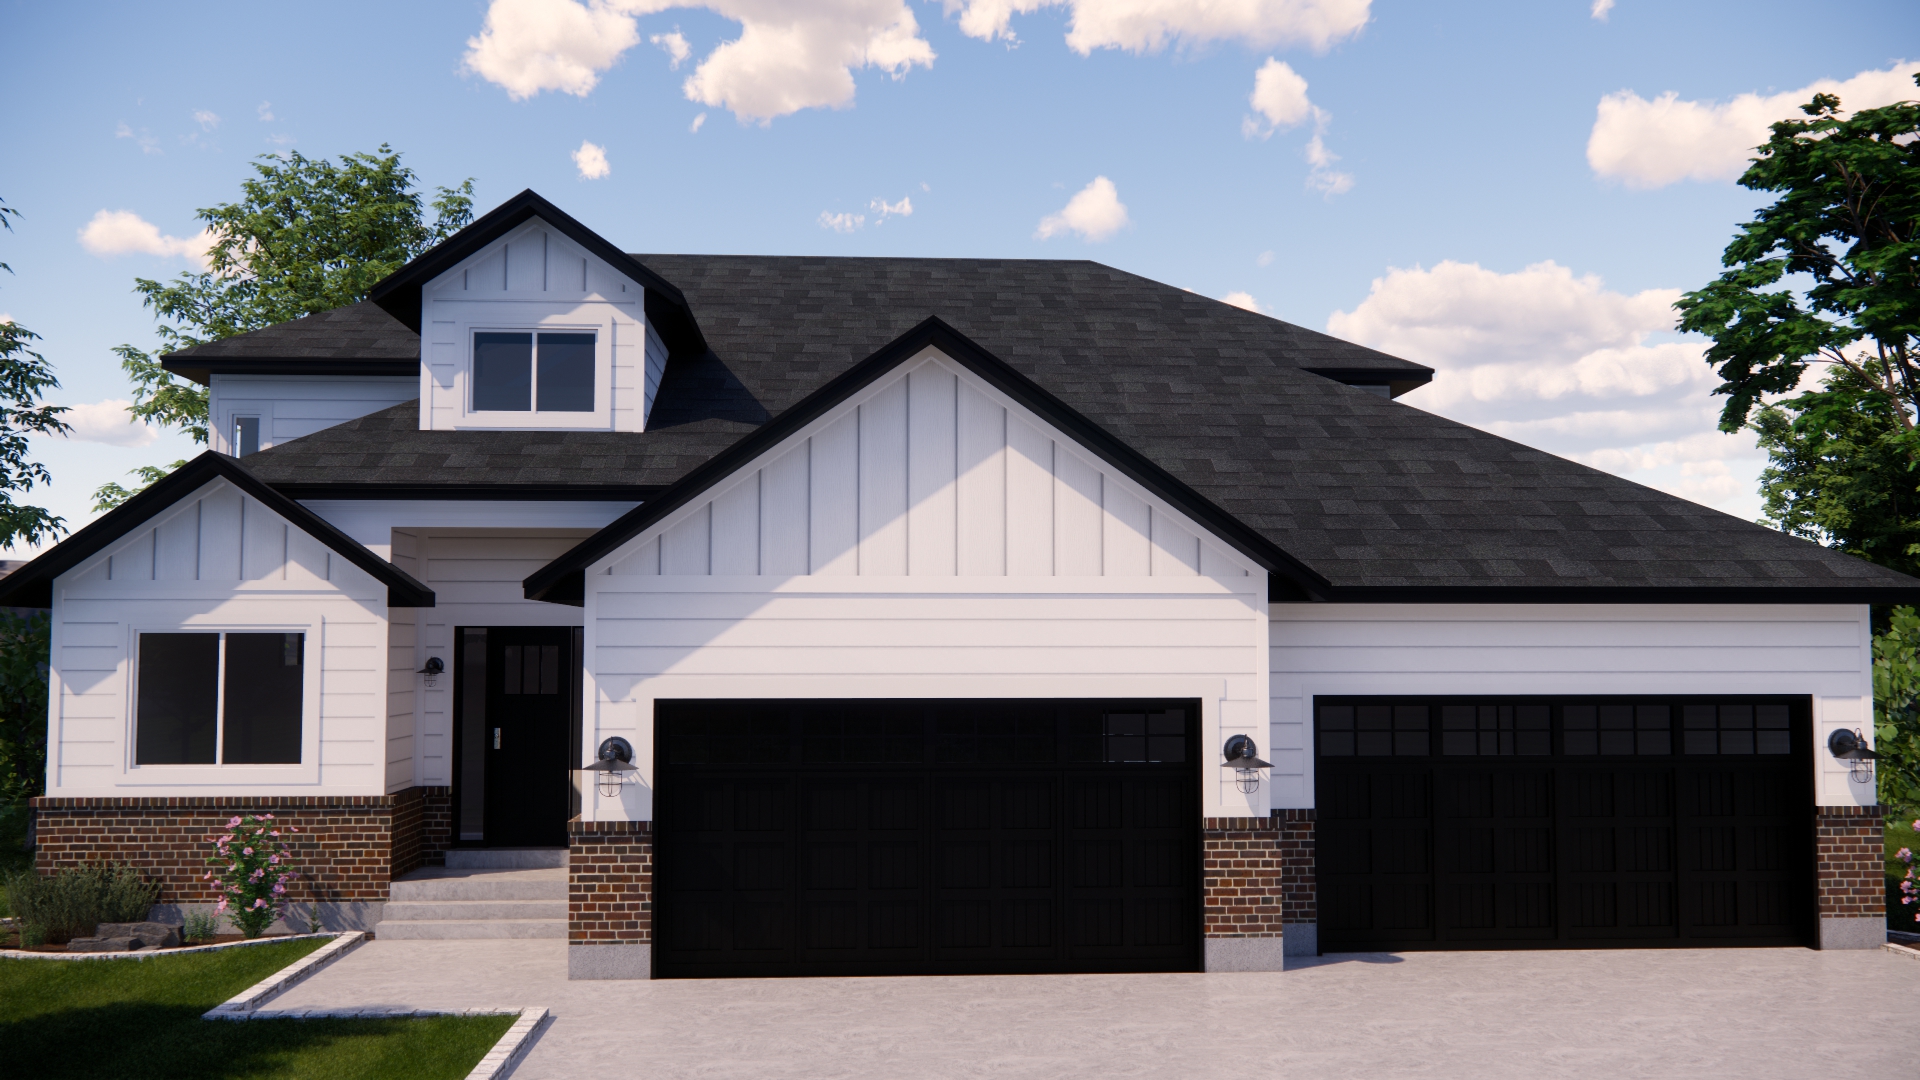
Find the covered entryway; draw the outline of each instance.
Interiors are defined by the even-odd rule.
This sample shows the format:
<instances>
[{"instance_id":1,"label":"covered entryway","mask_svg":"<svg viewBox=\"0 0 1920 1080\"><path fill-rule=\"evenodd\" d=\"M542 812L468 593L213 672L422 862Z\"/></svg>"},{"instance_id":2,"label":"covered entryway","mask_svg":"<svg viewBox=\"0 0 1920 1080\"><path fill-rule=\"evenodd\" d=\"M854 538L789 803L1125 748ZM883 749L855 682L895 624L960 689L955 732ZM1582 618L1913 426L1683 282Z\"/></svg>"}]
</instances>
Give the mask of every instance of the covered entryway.
<instances>
[{"instance_id":1,"label":"covered entryway","mask_svg":"<svg viewBox=\"0 0 1920 1080\"><path fill-rule=\"evenodd\" d=\"M1186 701L944 700L662 701L656 703L655 977L927 974L1199 970L1201 937L1197 702Z\"/></svg>"},{"instance_id":2,"label":"covered entryway","mask_svg":"<svg viewBox=\"0 0 1920 1080\"><path fill-rule=\"evenodd\" d=\"M1564 948L1814 944L1816 931L1810 703L1806 698L1509 699L1320 698L1316 699L1319 927L1321 951L1506 948Z\"/></svg>"},{"instance_id":3,"label":"covered entryway","mask_svg":"<svg viewBox=\"0 0 1920 1080\"><path fill-rule=\"evenodd\" d=\"M455 675L455 755L460 764L453 784L461 846L566 848L568 819L578 810L570 769L579 756L581 679L579 627L459 627L460 647Z\"/></svg>"}]
</instances>

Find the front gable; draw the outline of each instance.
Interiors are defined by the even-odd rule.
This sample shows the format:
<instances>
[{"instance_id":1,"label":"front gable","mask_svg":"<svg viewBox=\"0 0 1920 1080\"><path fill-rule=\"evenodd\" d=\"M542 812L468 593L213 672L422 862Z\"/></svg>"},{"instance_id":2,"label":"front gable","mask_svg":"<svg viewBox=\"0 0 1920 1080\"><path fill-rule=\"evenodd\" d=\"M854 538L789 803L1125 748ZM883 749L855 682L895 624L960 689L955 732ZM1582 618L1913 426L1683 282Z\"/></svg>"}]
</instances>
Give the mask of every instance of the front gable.
<instances>
[{"instance_id":1,"label":"front gable","mask_svg":"<svg viewBox=\"0 0 1920 1080\"><path fill-rule=\"evenodd\" d=\"M1211 577L1226 583L1264 572L1184 514L935 347L928 347L586 568L586 575L1086 578Z\"/></svg>"}]
</instances>

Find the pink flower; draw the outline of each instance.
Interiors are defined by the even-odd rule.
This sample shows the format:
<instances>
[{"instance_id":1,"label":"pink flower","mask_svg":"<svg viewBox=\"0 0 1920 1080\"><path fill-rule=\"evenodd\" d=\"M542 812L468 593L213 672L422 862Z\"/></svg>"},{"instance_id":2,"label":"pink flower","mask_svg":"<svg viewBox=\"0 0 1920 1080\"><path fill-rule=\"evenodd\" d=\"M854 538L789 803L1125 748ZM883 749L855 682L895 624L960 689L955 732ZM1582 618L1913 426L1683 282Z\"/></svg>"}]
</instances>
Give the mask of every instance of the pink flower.
<instances>
[{"instance_id":1,"label":"pink flower","mask_svg":"<svg viewBox=\"0 0 1920 1080\"><path fill-rule=\"evenodd\" d=\"M252 856L255 850L251 847L245 847L243 850L243 854L247 856Z\"/></svg>"},{"instance_id":2,"label":"pink flower","mask_svg":"<svg viewBox=\"0 0 1920 1080\"><path fill-rule=\"evenodd\" d=\"M264 820L274 820L275 815L271 814L262 815Z\"/></svg>"},{"instance_id":3,"label":"pink flower","mask_svg":"<svg viewBox=\"0 0 1920 1080\"><path fill-rule=\"evenodd\" d=\"M227 827L232 828L241 825L241 817L235 816L230 819Z\"/></svg>"},{"instance_id":4,"label":"pink flower","mask_svg":"<svg viewBox=\"0 0 1920 1080\"><path fill-rule=\"evenodd\" d=\"M269 857L269 863L277 865L280 861L280 857L276 854Z\"/></svg>"},{"instance_id":5,"label":"pink flower","mask_svg":"<svg viewBox=\"0 0 1920 1080\"><path fill-rule=\"evenodd\" d=\"M1911 861L1914 856L1910 848L1902 847L1895 853L1896 857L1904 861Z\"/></svg>"},{"instance_id":6,"label":"pink flower","mask_svg":"<svg viewBox=\"0 0 1920 1080\"><path fill-rule=\"evenodd\" d=\"M225 912L228 907L228 900L223 897L219 903L216 910L220 912Z\"/></svg>"},{"instance_id":7,"label":"pink flower","mask_svg":"<svg viewBox=\"0 0 1920 1080\"><path fill-rule=\"evenodd\" d=\"M280 837L280 831L276 829L270 831L269 835L276 838Z\"/></svg>"},{"instance_id":8,"label":"pink flower","mask_svg":"<svg viewBox=\"0 0 1920 1080\"><path fill-rule=\"evenodd\" d=\"M256 898L251 906L252 908L257 910L266 906L266 902L264 898Z\"/></svg>"},{"instance_id":9,"label":"pink flower","mask_svg":"<svg viewBox=\"0 0 1920 1080\"><path fill-rule=\"evenodd\" d=\"M277 884L273 887L273 891L276 895L285 893L285 886L281 884Z\"/></svg>"}]
</instances>

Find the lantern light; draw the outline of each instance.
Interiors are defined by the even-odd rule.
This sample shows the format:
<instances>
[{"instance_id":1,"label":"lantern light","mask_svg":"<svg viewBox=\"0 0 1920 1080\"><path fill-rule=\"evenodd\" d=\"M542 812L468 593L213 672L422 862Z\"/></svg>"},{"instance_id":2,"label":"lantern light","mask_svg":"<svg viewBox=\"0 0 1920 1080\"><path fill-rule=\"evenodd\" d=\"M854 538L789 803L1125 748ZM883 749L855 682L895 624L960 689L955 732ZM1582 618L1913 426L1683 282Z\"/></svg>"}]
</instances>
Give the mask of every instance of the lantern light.
<instances>
[{"instance_id":1,"label":"lantern light","mask_svg":"<svg viewBox=\"0 0 1920 1080\"><path fill-rule=\"evenodd\" d=\"M1246 793L1252 793L1258 789L1260 781L1259 769L1271 768L1271 764L1258 757L1257 745L1251 737L1243 734L1236 734L1228 739L1223 747L1224 766L1236 769L1236 779L1239 790Z\"/></svg>"},{"instance_id":2,"label":"lantern light","mask_svg":"<svg viewBox=\"0 0 1920 1080\"><path fill-rule=\"evenodd\" d=\"M633 753L631 745L623 738L614 735L603 741L598 750L596 760L582 771L596 774L598 792L603 797L610 798L617 797L626 782L626 774L637 771L637 767L632 762Z\"/></svg>"},{"instance_id":3,"label":"lantern light","mask_svg":"<svg viewBox=\"0 0 1920 1080\"><path fill-rule=\"evenodd\" d=\"M424 685L428 688L436 687L437 677L445 671L444 662L438 657L428 657L422 668L415 672L424 676Z\"/></svg>"},{"instance_id":4,"label":"lantern light","mask_svg":"<svg viewBox=\"0 0 1920 1080\"><path fill-rule=\"evenodd\" d=\"M1865 745L1864 735L1858 730L1839 729L1832 732L1827 741L1828 749L1834 757L1847 763L1849 779L1855 784L1867 784L1873 781L1873 761L1880 756Z\"/></svg>"}]
</instances>

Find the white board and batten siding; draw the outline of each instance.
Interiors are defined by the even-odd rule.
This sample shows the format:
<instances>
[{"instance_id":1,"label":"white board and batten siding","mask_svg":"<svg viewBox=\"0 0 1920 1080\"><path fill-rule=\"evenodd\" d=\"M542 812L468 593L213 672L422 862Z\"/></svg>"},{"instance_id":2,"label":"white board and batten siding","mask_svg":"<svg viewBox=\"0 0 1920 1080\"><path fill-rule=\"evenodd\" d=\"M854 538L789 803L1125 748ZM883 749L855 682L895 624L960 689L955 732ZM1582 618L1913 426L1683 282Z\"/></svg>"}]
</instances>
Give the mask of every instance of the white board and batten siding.
<instances>
[{"instance_id":1,"label":"white board and batten siding","mask_svg":"<svg viewBox=\"0 0 1920 1080\"><path fill-rule=\"evenodd\" d=\"M1244 796L1217 762L1219 745L1230 733L1265 734L1267 620L1265 572L964 368L928 349L586 571L588 682L596 742L613 734L633 740L641 773L619 801L588 799L589 813L602 818L649 818L653 701L664 698L920 697L925 698L1184 698L1202 701L1203 797L1208 814L1266 813L1264 793Z\"/></svg>"},{"instance_id":2,"label":"white board and batten siding","mask_svg":"<svg viewBox=\"0 0 1920 1080\"><path fill-rule=\"evenodd\" d=\"M309 377L214 374L210 379L209 414L212 420L210 448L233 456L239 452L234 443L235 422L240 416L259 419L259 449L265 449L393 406L419 396L419 380L411 377Z\"/></svg>"},{"instance_id":3,"label":"white board and batten siding","mask_svg":"<svg viewBox=\"0 0 1920 1080\"><path fill-rule=\"evenodd\" d=\"M211 795L269 791L296 794L380 794L383 786L387 587L224 480L214 480L54 582L48 795L65 797ZM140 632L300 632L306 634L301 763L275 766L137 766L134 761L135 655Z\"/></svg>"},{"instance_id":4,"label":"white board and batten siding","mask_svg":"<svg viewBox=\"0 0 1920 1080\"><path fill-rule=\"evenodd\" d=\"M499 429L643 430L665 367L667 349L644 315L644 287L574 244L536 218L428 283L422 293L423 366L417 390L422 430ZM587 331L596 333L595 409L591 412L474 412L468 409L472 335L480 330Z\"/></svg>"},{"instance_id":5,"label":"white board and batten siding","mask_svg":"<svg viewBox=\"0 0 1920 1080\"><path fill-rule=\"evenodd\" d=\"M1873 785L1849 784L1845 768L1822 749L1831 730L1856 728L1871 738L1871 636L1866 605L1375 605L1287 603L1272 605L1271 718L1274 806L1314 806L1310 710L1315 695L1812 695L1818 800L1821 805L1860 805L1874 801Z\"/></svg>"}]
</instances>

